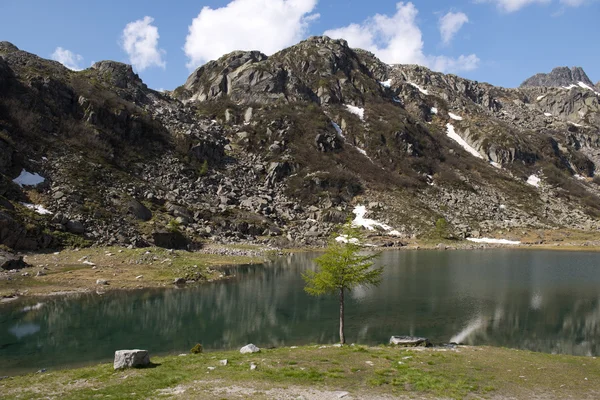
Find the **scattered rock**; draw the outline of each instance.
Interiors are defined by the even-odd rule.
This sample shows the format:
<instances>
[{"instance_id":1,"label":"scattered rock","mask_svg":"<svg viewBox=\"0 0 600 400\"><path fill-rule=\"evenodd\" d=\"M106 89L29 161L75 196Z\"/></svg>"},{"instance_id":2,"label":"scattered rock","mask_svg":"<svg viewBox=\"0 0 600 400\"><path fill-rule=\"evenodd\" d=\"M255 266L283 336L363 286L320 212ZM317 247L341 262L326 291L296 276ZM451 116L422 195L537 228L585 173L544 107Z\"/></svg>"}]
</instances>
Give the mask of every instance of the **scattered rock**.
<instances>
[{"instance_id":1,"label":"scattered rock","mask_svg":"<svg viewBox=\"0 0 600 400\"><path fill-rule=\"evenodd\" d=\"M96 285L107 285L110 283L107 280L103 279L97 279L96 281Z\"/></svg>"},{"instance_id":2,"label":"scattered rock","mask_svg":"<svg viewBox=\"0 0 600 400\"><path fill-rule=\"evenodd\" d=\"M431 347L432 345L427 338L418 337L404 336L392 336L388 344L401 346L406 347Z\"/></svg>"},{"instance_id":3,"label":"scattered rock","mask_svg":"<svg viewBox=\"0 0 600 400\"><path fill-rule=\"evenodd\" d=\"M228 360L226 359L222 360L219 361L219 362L221 366L227 366L228 364Z\"/></svg>"},{"instance_id":4,"label":"scattered rock","mask_svg":"<svg viewBox=\"0 0 600 400\"><path fill-rule=\"evenodd\" d=\"M254 353L260 352L260 348L259 348L253 344L248 344L240 349L240 352L241 354Z\"/></svg>"},{"instance_id":5,"label":"scattered rock","mask_svg":"<svg viewBox=\"0 0 600 400\"><path fill-rule=\"evenodd\" d=\"M140 367L144 367L150 365L150 361L149 352L146 350L137 350L119 350L115 352L114 363L114 369L133 368Z\"/></svg>"}]
</instances>

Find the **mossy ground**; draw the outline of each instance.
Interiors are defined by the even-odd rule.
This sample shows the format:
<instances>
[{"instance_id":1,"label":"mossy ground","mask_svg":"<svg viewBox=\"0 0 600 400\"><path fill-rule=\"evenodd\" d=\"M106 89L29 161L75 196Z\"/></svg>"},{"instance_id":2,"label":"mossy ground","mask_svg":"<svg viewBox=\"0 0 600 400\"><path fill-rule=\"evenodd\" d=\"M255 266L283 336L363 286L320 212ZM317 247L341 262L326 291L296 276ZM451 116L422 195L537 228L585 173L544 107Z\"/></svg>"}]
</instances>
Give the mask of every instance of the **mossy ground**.
<instances>
[{"instance_id":1,"label":"mossy ground","mask_svg":"<svg viewBox=\"0 0 600 400\"><path fill-rule=\"evenodd\" d=\"M165 398L205 399L274 398L339 398L339 391L349 391L348 398L362 399L373 398L442 398L446 399L479 398L501 399L510 398L564 398L591 399L600 397L600 361L595 358L554 355L491 347L459 347L455 349L402 349L385 346L378 347L346 346L342 348L317 346L306 346L297 348L280 348L243 355L237 351L211 352L194 355L152 358L153 368L114 371L111 364L11 377L0 381L0 398L21 399L53 398L70 399L95 398L128 399ZM257 365L256 371L249 368L252 362ZM223 359L229 360L226 366L220 364Z\"/></svg>"}]
</instances>

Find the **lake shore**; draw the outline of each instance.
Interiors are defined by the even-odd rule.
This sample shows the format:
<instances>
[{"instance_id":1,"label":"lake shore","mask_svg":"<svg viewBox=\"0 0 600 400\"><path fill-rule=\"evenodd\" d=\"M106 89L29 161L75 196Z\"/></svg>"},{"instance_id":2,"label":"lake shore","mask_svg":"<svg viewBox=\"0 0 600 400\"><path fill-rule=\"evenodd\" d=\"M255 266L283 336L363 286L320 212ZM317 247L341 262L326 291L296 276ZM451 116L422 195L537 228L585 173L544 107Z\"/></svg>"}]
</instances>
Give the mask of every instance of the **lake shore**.
<instances>
[{"instance_id":1,"label":"lake shore","mask_svg":"<svg viewBox=\"0 0 600 400\"><path fill-rule=\"evenodd\" d=\"M188 399L237 399L241 398L264 399L383 399L398 398L453 399L471 398L512 399L516 398L555 399L571 398L591 399L600 397L600 361L595 357L582 357L544 354L505 348L461 346L436 348L396 348L388 346L371 347L350 345L342 347L314 345L263 350L253 354L240 354L238 350L175 355L163 357L151 357L152 368L121 370L115 371L110 363L75 369L51 370L46 372L0 379L0 398L50 398L74 399L103 397L137 399L162 397Z\"/></svg>"},{"instance_id":2,"label":"lake shore","mask_svg":"<svg viewBox=\"0 0 600 400\"><path fill-rule=\"evenodd\" d=\"M125 290L174 287L177 280L179 287L232 278L226 274L227 267L263 263L281 255L300 252L319 251L324 249L307 247L280 249L255 245L233 245L209 244L201 250L194 252L168 250L155 247L136 249L116 247L97 247L77 249L66 249L58 252L30 253L25 255L25 261L32 266L15 272L0 271L0 304L24 297L68 295L95 292L102 294L112 290ZM390 242L391 247L379 247L378 250L475 250L505 248L520 250L600 251L600 241L594 232L585 233L568 231L528 232L517 239L523 244L513 245L474 243L466 240L418 239ZM376 242L385 243L386 237L372 237Z\"/></svg>"}]
</instances>

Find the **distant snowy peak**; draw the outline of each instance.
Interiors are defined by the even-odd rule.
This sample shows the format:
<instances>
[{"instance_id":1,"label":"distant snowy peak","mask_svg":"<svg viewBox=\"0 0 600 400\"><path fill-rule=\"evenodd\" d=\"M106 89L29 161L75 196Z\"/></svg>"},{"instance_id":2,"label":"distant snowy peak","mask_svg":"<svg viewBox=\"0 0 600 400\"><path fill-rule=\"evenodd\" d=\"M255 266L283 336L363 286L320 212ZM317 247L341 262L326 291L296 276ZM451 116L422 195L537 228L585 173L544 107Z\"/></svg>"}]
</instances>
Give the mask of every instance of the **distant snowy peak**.
<instances>
[{"instance_id":1,"label":"distant snowy peak","mask_svg":"<svg viewBox=\"0 0 600 400\"><path fill-rule=\"evenodd\" d=\"M529 78L522 83L519 87L572 87L581 86L580 82L591 89L594 85L581 67L558 67L553 69L550 73L539 73Z\"/></svg>"}]
</instances>

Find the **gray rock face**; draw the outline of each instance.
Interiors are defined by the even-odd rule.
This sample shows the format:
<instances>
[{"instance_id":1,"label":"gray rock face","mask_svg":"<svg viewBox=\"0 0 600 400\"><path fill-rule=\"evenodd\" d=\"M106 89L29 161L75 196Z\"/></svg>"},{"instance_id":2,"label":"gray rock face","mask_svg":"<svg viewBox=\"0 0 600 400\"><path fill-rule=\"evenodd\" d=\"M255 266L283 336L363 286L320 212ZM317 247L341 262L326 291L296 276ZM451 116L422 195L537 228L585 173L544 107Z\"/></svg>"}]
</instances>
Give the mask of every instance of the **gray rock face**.
<instances>
[{"instance_id":1,"label":"gray rock face","mask_svg":"<svg viewBox=\"0 0 600 400\"><path fill-rule=\"evenodd\" d=\"M150 358L148 350L135 350L119 350L115 352L114 363L113 365L115 370L119 369L128 368L138 368L148 366L150 363Z\"/></svg>"},{"instance_id":2,"label":"gray rock face","mask_svg":"<svg viewBox=\"0 0 600 400\"><path fill-rule=\"evenodd\" d=\"M259 348L253 344L248 344L240 349L240 352L241 354L256 353L260 352L260 348Z\"/></svg>"},{"instance_id":3,"label":"gray rock face","mask_svg":"<svg viewBox=\"0 0 600 400\"><path fill-rule=\"evenodd\" d=\"M418 337L404 336L392 336L390 339L389 344L407 347L431 347L431 344L427 338Z\"/></svg>"},{"instance_id":4,"label":"gray rock face","mask_svg":"<svg viewBox=\"0 0 600 400\"><path fill-rule=\"evenodd\" d=\"M112 61L100 61L93 64L91 68L97 70L108 80L117 87L122 89L140 87L145 87L142 81L137 74L134 73L132 66L118 62Z\"/></svg>"},{"instance_id":5,"label":"gray rock face","mask_svg":"<svg viewBox=\"0 0 600 400\"><path fill-rule=\"evenodd\" d=\"M28 264L24 262L22 256L17 256L8 252L0 250L0 269L5 270L12 270L16 269L16 270L24 268L28 266Z\"/></svg>"},{"instance_id":6,"label":"gray rock face","mask_svg":"<svg viewBox=\"0 0 600 400\"><path fill-rule=\"evenodd\" d=\"M577 84L578 82L582 82L591 87L594 86L590 79L581 67L574 67L570 68L566 67L558 67L553 69L550 73L539 73L524 81L520 86L521 88L526 87L553 87L568 86L572 84Z\"/></svg>"}]
</instances>

